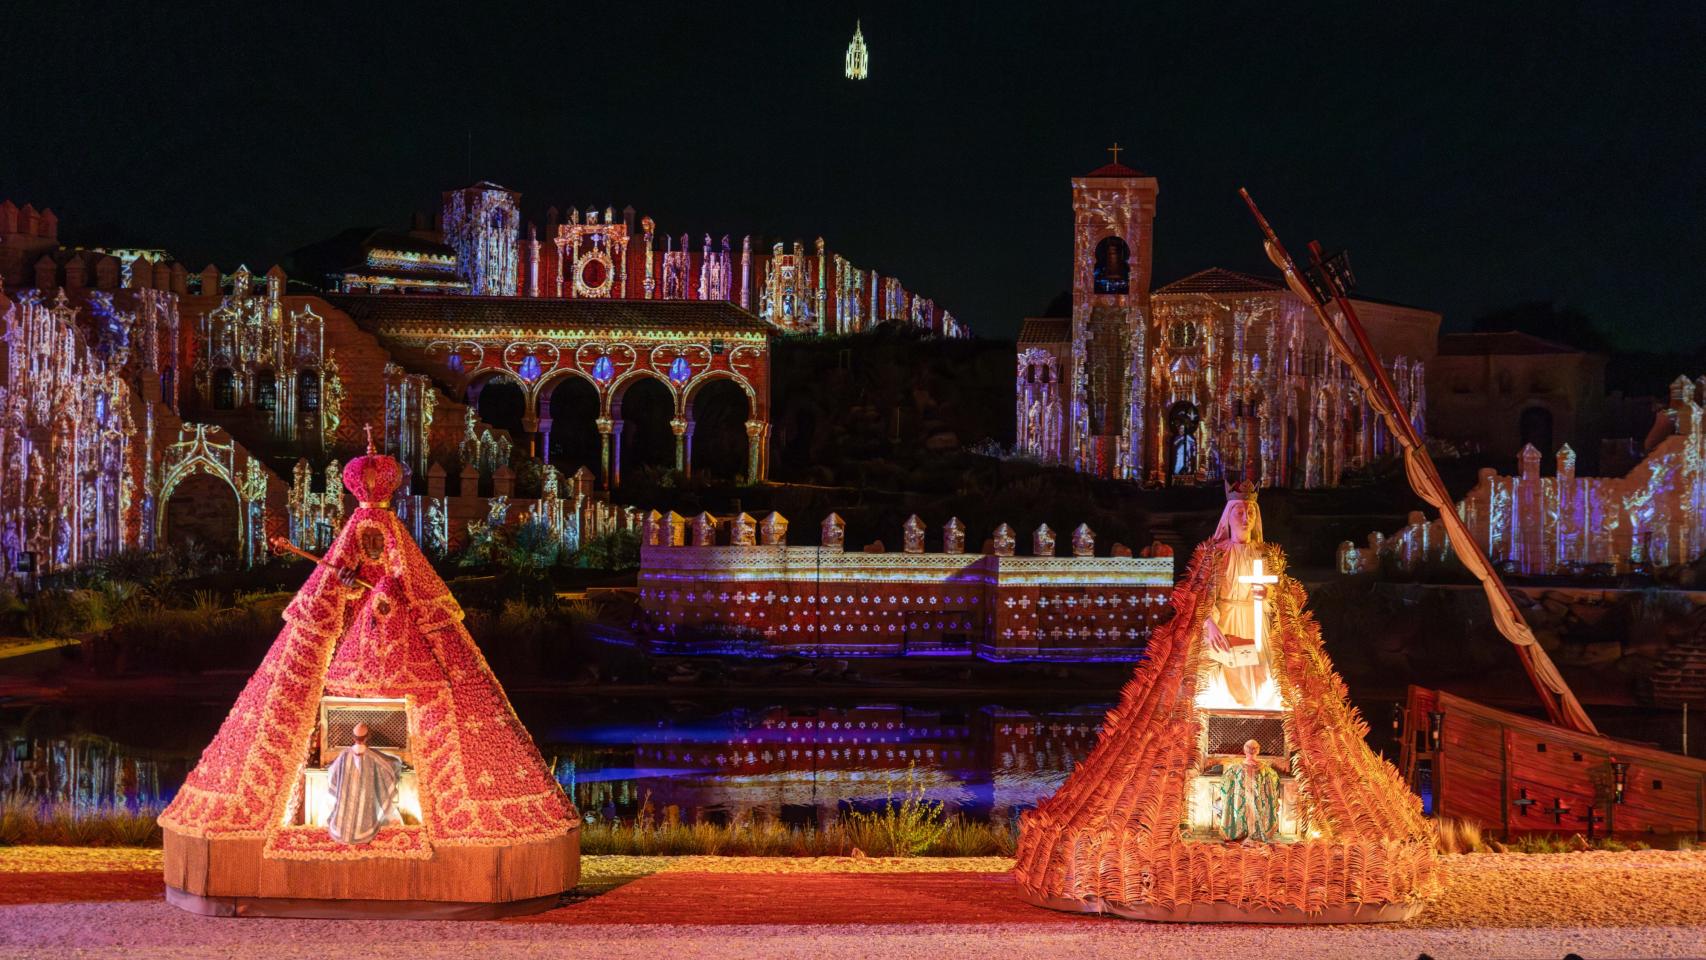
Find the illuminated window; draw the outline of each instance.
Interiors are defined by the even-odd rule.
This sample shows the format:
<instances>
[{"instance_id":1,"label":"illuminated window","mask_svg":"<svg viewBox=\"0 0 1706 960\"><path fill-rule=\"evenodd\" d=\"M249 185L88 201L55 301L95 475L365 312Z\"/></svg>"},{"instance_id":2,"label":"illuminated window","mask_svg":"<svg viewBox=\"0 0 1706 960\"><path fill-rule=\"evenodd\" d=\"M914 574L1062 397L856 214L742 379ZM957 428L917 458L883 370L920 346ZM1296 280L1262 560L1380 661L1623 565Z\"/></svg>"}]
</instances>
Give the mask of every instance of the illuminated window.
<instances>
[{"instance_id":1,"label":"illuminated window","mask_svg":"<svg viewBox=\"0 0 1706 960\"><path fill-rule=\"evenodd\" d=\"M234 409L235 403L235 393L234 374L231 369L222 367L216 370L213 377L212 403L215 409L224 410Z\"/></svg>"},{"instance_id":2,"label":"illuminated window","mask_svg":"<svg viewBox=\"0 0 1706 960\"><path fill-rule=\"evenodd\" d=\"M261 371L256 375L255 396L255 406L257 410L270 413L276 409L277 390L275 374L271 371Z\"/></svg>"},{"instance_id":3,"label":"illuminated window","mask_svg":"<svg viewBox=\"0 0 1706 960\"><path fill-rule=\"evenodd\" d=\"M306 413L319 412L321 399L320 392L321 386L320 377L317 371L308 370L301 373L298 380L297 391L297 407L299 412Z\"/></svg>"}]
</instances>

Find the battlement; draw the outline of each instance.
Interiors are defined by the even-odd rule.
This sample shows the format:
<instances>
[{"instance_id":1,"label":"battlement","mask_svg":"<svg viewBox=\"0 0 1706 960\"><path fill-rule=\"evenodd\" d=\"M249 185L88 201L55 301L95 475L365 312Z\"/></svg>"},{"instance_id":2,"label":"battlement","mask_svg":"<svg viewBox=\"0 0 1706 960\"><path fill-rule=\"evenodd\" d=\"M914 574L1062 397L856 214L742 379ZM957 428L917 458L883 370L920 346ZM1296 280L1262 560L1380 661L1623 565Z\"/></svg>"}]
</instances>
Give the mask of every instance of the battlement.
<instances>
[{"instance_id":1,"label":"battlement","mask_svg":"<svg viewBox=\"0 0 1706 960\"><path fill-rule=\"evenodd\" d=\"M788 546L786 519L773 512L760 521L744 513L720 519L705 512L692 519L652 511L641 527L640 601L652 621L646 630L650 647L671 652L861 656L976 656L993 660L1129 660L1139 656L1152 627L1165 620L1166 595L1173 582L1172 556L1136 557L1117 544L1111 556L1095 556L1093 532L1083 524L1073 533L1071 555L1055 556L1055 533L1045 524L1033 532L1030 556L1016 556L1014 532L1002 523L979 553L965 552L964 527L955 517L943 525L942 551L924 551L925 524L915 515L903 524L901 552L886 551L880 541L852 553L844 549L844 524L834 513L823 521L819 546Z\"/></svg>"}]
</instances>

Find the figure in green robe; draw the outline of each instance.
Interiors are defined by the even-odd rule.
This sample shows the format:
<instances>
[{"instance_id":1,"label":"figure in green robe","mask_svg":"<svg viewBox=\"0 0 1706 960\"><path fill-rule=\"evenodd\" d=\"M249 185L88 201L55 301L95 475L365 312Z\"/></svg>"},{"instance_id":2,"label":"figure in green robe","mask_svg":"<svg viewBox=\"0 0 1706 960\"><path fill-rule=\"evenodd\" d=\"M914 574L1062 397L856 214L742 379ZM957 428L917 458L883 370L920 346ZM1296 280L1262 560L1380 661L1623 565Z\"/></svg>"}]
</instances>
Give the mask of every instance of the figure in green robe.
<instances>
[{"instance_id":1,"label":"figure in green robe","mask_svg":"<svg viewBox=\"0 0 1706 960\"><path fill-rule=\"evenodd\" d=\"M1278 838L1280 789L1278 774L1272 767L1258 758L1260 743L1253 739L1245 743L1243 760L1227 766L1222 776L1219 789L1221 805L1219 830L1223 838L1230 841L1272 842Z\"/></svg>"}]
</instances>

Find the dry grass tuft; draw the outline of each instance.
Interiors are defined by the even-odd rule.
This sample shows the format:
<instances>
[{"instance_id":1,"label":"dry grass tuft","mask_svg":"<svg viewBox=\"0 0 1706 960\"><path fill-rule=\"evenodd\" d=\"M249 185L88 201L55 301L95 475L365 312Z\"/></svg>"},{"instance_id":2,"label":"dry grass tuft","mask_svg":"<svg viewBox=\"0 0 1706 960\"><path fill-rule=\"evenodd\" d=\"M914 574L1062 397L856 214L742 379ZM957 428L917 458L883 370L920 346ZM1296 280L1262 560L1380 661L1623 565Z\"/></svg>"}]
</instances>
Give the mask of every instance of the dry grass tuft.
<instances>
[{"instance_id":1,"label":"dry grass tuft","mask_svg":"<svg viewBox=\"0 0 1706 960\"><path fill-rule=\"evenodd\" d=\"M161 808L146 807L134 812L122 807L106 805L90 807L58 802L37 802L14 796L0 801L0 846L145 847L160 847L162 836L156 820Z\"/></svg>"},{"instance_id":2,"label":"dry grass tuft","mask_svg":"<svg viewBox=\"0 0 1706 960\"><path fill-rule=\"evenodd\" d=\"M1436 820L1437 836L1437 849L1444 854L1462 854L1487 852L1489 848L1483 837L1482 827L1477 821L1447 817L1442 817Z\"/></svg>"}]
</instances>

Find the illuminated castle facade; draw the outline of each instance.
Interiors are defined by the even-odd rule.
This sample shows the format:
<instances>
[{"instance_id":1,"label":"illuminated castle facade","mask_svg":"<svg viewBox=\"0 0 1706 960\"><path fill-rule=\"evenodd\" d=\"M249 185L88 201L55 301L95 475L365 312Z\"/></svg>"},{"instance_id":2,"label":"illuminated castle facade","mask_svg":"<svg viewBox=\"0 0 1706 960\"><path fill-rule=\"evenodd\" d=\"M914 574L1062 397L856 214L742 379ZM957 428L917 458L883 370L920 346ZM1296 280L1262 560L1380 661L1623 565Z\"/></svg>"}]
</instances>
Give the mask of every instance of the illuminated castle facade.
<instances>
[{"instance_id":1,"label":"illuminated castle facade","mask_svg":"<svg viewBox=\"0 0 1706 960\"><path fill-rule=\"evenodd\" d=\"M504 296L518 264L504 265L514 205L476 190L460 200L474 222L451 232L450 255L484 267L442 271L486 296L321 293L291 282L282 269L190 272L158 251L63 247L54 215L0 201L0 558L5 578L51 573L127 551L190 546L249 565L265 560L269 539L283 535L306 549L323 549L351 506L336 480L342 462L364 449L369 425L376 444L405 464L409 479L393 500L397 514L426 550L439 554L477 542L497 526L538 520L573 549L583 538L638 525L634 511L613 505L608 494L628 467L692 473L706 464L733 477L762 479L768 470L770 326L722 299L639 302ZM413 255L368 263L422 277L440 270L424 241ZM716 434L695 427L708 404L718 410Z\"/></svg>"},{"instance_id":2,"label":"illuminated castle facade","mask_svg":"<svg viewBox=\"0 0 1706 960\"><path fill-rule=\"evenodd\" d=\"M1025 320L1017 344L1015 417L1018 453L1085 472L1159 485L1214 483L1225 477L1248 477L1263 486L1335 486L1343 474L1396 448L1349 373L1332 355L1309 307L1277 281L1212 268L1152 290L1151 271L1158 182L1116 161L1071 181L1075 228L1071 317ZM1424 363L1435 351L1438 313L1358 298L1356 307L1418 429L1424 425Z\"/></svg>"},{"instance_id":3,"label":"illuminated castle facade","mask_svg":"<svg viewBox=\"0 0 1706 960\"><path fill-rule=\"evenodd\" d=\"M737 305L783 333L825 335L857 333L887 322L899 322L943 336L968 337L970 330L932 300L909 291L898 279L858 267L819 238L812 242L757 241L747 234L736 249L727 233L714 241L712 235L667 234L649 217L636 217L635 209L548 209L542 231L535 222L522 226L519 194L488 182L446 193L437 227L421 222L408 232L384 230L368 234L344 263L327 264L327 285L341 292L445 293L574 300L713 301Z\"/></svg>"}]
</instances>

